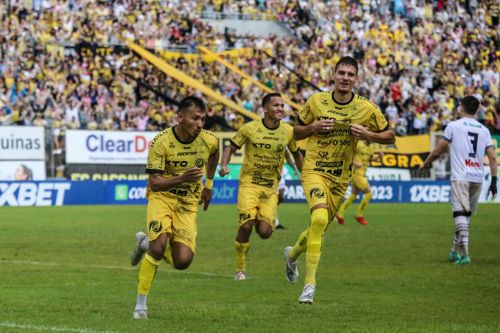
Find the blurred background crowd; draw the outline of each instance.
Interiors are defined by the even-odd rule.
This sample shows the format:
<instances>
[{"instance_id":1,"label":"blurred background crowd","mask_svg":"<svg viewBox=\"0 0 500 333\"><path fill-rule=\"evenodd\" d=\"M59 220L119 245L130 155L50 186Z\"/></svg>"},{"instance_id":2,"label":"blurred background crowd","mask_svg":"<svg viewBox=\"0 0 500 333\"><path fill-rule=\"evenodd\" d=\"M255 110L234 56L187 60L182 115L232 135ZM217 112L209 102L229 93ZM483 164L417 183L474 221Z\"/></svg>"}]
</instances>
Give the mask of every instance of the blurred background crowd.
<instances>
[{"instance_id":1,"label":"blurred background crowd","mask_svg":"<svg viewBox=\"0 0 500 333\"><path fill-rule=\"evenodd\" d=\"M55 151L62 148L64 129L92 129L133 131L160 130L173 125L176 104L184 95L201 93L167 76L144 60L128 51L125 44L132 41L148 49L163 53L168 63L219 92L250 112L259 113L262 90L220 64L197 55L198 46L204 46L216 52L235 50L226 57L240 69L272 89L286 94L300 105L315 91L332 89L331 77L336 62L342 55L353 55L361 64L357 92L377 103L398 135L422 134L442 129L450 121L456 118L456 107L463 96L474 93L482 103L477 118L493 132L500 132L499 100L500 34L498 1L394 0L309 1L269 0L140 1L128 0L103 1L87 0L9 0L0 2L0 125L41 125L53 131ZM289 37L241 35L234 31L218 32L202 18L213 13L245 19L274 20L291 32ZM245 122L243 116L209 99L208 128L215 130L235 130ZM294 112L290 109L288 120L294 122Z\"/></svg>"}]
</instances>

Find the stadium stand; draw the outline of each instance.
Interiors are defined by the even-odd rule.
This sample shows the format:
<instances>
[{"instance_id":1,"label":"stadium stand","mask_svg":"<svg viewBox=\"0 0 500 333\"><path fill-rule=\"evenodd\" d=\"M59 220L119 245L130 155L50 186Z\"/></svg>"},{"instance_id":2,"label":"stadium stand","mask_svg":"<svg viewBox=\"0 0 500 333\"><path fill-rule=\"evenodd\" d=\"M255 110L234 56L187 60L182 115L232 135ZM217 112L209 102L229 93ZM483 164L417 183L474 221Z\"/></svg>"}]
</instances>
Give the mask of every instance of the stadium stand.
<instances>
[{"instance_id":1,"label":"stadium stand","mask_svg":"<svg viewBox=\"0 0 500 333\"><path fill-rule=\"evenodd\" d=\"M496 1L484 1L473 7L468 1L406 1L354 1L155 1L147 2L125 1L33 1L34 7L25 8L25 1L12 0L1 3L0 58L0 124L33 125L51 128L56 138L62 135L65 128L120 130L158 130L172 125L176 101L188 94L198 92L165 75L145 61L129 52L125 45L128 40L163 54L169 63L219 92L250 112L258 113L261 90L220 64L198 56L197 47L204 46L216 52L246 50L229 54L226 58L247 74L274 90L286 92L299 105L316 90L331 88L330 75L338 58L345 54L352 54L363 63L358 92L377 102L399 135L418 134L441 129L453 118L457 103L464 94L474 94L482 100L482 108L477 117L493 131L499 131L499 40L495 29L498 25L498 5ZM221 13L247 19L277 19L298 37L293 39L245 35L237 35L233 32L217 33L201 19L205 13ZM211 103L209 127L216 130L238 129L245 121L244 117L216 103Z\"/></svg>"}]
</instances>

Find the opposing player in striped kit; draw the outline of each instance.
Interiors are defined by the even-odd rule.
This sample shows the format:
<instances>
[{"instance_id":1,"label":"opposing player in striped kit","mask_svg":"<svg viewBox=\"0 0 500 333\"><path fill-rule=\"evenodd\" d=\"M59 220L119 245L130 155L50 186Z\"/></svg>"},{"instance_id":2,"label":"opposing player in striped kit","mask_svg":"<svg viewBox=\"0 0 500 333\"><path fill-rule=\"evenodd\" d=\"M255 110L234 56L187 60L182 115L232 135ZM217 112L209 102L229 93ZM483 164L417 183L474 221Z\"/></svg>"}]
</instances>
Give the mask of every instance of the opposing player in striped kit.
<instances>
[{"instance_id":1,"label":"opposing player in striped kit","mask_svg":"<svg viewBox=\"0 0 500 333\"><path fill-rule=\"evenodd\" d=\"M488 191L495 198L497 191L497 166L495 150L489 130L474 119L479 106L479 101L473 96L465 96L461 102L459 108L462 118L448 124L442 137L435 148L420 167L420 171L426 169L450 147L451 167L451 203L453 216L455 223L455 228L453 244L448 256L448 261L460 265L466 265L471 263L469 252L469 230L471 215L476 212L483 179L483 160L486 153L488 159L491 175L491 181Z\"/></svg>"}]
</instances>

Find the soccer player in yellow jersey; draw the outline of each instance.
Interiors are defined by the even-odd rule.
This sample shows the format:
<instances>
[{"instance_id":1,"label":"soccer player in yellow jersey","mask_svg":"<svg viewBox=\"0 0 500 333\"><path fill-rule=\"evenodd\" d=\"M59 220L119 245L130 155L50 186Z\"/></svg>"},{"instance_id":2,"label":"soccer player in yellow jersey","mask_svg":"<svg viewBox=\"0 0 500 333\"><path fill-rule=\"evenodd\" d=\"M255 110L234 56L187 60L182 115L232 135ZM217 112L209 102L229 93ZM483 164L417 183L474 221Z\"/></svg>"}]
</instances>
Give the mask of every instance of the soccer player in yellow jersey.
<instances>
[{"instance_id":1,"label":"soccer player in yellow jersey","mask_svg":"<svg viewBox=\"0 0 500 333\"><path fill-rule=\"evenodd\" d=\"M302 164L302 156L293 137L293 127L287 123L281 122L284 112L284 101L279 93L266 94L262 101L262 106L264 110L264 115L263 119L250 122L241 127L231 141L231 145L225 148L222 156L219 174L223 177L229 173L228 165L234 152L245 145L245 150L243 164L240 172L238 198L239 226L236 237L235 244L237 260L235 280L246 280L246 257L249 247L250 236L254 227L256 231L263 240L270 237L274 229L278 200L278 185L287 146L292 153L296 164L300 171Z\"/></svg>"},{"instance_id":2,"label":"soccer player in yellow jersey","mask_svg":"<svg viewBox=\"0 0 500 333\"><path fill-rule=\"evenodd\" d=\"M302 183L311 214L310 226L302 233L294 246L285 248L286 274L288 281L293 283L298 280L298 269L297 260L301 253L306 252L306 272L304 289L299 298L300 303L312 304L316 285L316 272L320 257L325 230L336 214L344 196L351 177L352 160L358 140L367 140L380 143L394 143L395 135L377 106L367 99L352 92L352 90L358 76L358 64L353 57L343 57L337 63L334 71L335 91L316 93L309 98L299 113L299 125L294 127L294 139L299 140L308 138L302 173Z\"/></svg>"},{"instance_id":3,"label":"soccer player in yellow jersey","mask_svg":"<svg viewBox=\"0 0 500 333\"><path fill-rule=\"evenodd\" d=\"M363 198L358 207L355 217L356 221L363 225L369 224L368 222L364 217L364 211L372 197L370 185L366 177L366 172L372 159L380 159L382 152L375 156L371 145L370 147L370 142L366 141L360 140L357 145L353 159L353 163L351 187L351 194L341 205L336 216L337 221L340 225L345 223L344 216L345 212L348 208L356 199L358 193L360 192L364 193Z\"/></svg>"},{"instance_id":4,"label":"soccer player in yellow jersey","mask_svg":"<svg viewBox=\"0 0 500 333\"><path fill-rule=\"evenodd\" d=\"M206 107L202 100L194 96L188 96L181 101L178 108L177 116L178 124L159 133L151 142L147 162L146 171L149 175L146 197L148 201L147 212L147 231L149 242L147 252L140 265L137 301L133 315L134 319L147 319L147 297L158 266L163 258L176 269L185 270L192 262L195 251L197 231L196 217L199 203L202 203L206 211L212 196L212 184L219 157L218 140L212 133L203 129L206 118ZM207 179L204 188L201 180L206 168Z\"/></svg>"}]
</instances>

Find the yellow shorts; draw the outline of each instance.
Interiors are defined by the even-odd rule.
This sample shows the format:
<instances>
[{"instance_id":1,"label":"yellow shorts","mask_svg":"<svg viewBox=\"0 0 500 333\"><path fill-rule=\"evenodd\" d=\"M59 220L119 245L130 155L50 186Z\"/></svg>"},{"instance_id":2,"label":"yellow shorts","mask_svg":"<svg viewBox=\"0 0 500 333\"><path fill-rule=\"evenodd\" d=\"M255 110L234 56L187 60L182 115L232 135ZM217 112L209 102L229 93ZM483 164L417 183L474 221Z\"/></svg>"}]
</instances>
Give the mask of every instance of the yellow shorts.
<instances>
[{"instance_id":1,"label":"yellow shorts","mask_svg":"<svg viewBox=\"0 0 500 333\"><path fill-rule=\"evenodd\" d=\"M274 226L278 202L278 197L277 188L268 188L251 184L243 184L239 183L238 200L239 224L240 226L249 221L255 219L267 222L274 230Z\"/></svg>"},{"instance_id":2,"label":"yellow shorts","mask_svg":"<svg viewBox=\"0 0 500 333\"><path fill-rule=\"evenodd\" d=\"M368 180L367 179L364 175L360 175L354 174L352 176L352 184L358 189L362 191L363 191L368 188L369 184Z\"/></svg>"},{"instance_id":3,"label":"yellow shorts","mask_svg":"<svg viewBox=\"0 0 500 333\"><path fill-rule=\"evenodd\" d=\"M147 234L150 241L157 239L162 233L167 233L172 241L182 243L189 247L194 253L196 248L197 226L196 220L198 207L196 203L182 201L176 198L165 196L167 195L151 192L149 195L147 210Z\"/></svg>"},{"instance_id":4,"label":"yellow shorts","mask_svg":"<svg viewBox=\"0 0 500 333\"><path fill-rule=\"evenodd\" d=\"M319 204L324 204L328 205L329 217L330 222L337 212L343 199L349 183L341 183L335 182L326 177L320 175L316 173L306 172L302 174L302 184L305 196L309 206L311 209Z\"/></svg>"}]
</instances>

